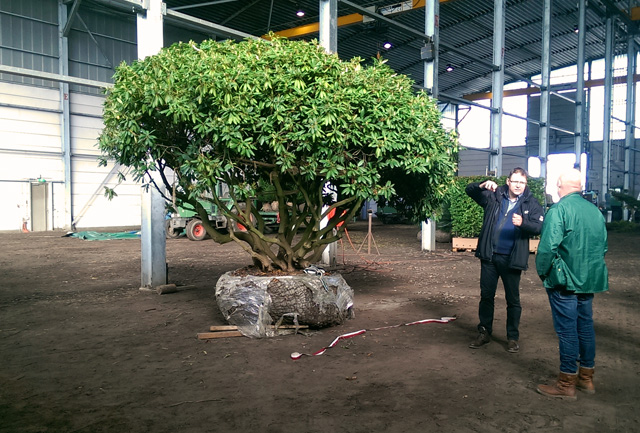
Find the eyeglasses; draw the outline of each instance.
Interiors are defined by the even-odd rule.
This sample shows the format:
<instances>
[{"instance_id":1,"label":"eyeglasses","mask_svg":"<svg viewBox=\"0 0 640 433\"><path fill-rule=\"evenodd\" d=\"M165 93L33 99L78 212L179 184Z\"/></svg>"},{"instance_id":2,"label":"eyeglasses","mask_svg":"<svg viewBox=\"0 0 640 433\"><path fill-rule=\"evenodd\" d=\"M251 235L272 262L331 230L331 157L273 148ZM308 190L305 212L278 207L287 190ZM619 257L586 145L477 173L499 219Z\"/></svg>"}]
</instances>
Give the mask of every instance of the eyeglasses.
<instances>
[{"instance_id":1,"label":"eyeglasses","mask_svg":"<svg viewBox=\"0 0 640 433\"><path fill-rule=\"evenodd\" d=\"M528 183L525 181L517 181L509 180L511 184L518 185L525 185Z\"/></svg>"}]
</instances>

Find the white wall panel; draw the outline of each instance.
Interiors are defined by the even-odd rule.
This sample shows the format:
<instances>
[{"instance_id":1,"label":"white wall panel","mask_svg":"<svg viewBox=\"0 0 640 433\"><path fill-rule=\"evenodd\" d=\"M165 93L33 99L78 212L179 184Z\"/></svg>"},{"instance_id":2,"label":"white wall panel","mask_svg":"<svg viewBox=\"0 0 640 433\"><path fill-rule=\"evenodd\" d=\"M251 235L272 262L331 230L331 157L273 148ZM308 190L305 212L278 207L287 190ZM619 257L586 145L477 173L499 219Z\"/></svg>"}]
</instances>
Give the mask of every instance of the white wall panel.
<instances>
[{"instance_id":1,"label":"white wall panel","mask_svg":"<svg viewBox=\"0 0 640 433\"><path fill-rule=\"evenodd\" d=\"M459 157L458 172L459 176L485 175L488 168L488 158L489 154L485 151L481 151L470 149L461 149L459 153Z\"/></svg>"},{"instance_id":2,"label":"white wall panel","mask_svg":"<svg viewBox=\"0 0 640 433\"><path fill-rule=\"evenodd\" d=\"M72 163L73 181L73 210L74 216L77 221L76 228L99 227L136 226L141 224L141 215L140 206L141 202L140 185L133 183L129 177L125 183L118 185L118 179L117 172L113 170L113 164L106 167L98 167L97 160L74 158ZM104 185L114 189L118 195L110 201L104 195Z\"/></svg>"},{"instance_id":3,"label":"white wall panel","mask_svg":"<svg viewBox=\"0 0 640 433\"><path fill-rule=\"evenodd\" d=\"M53 183L51 190L52 199L51 218L52 218L51 225L54 229L61 229L65 228L66 223L65 218L65 187L64 183Z\"/></svg>"},{"instance_id":4,"label":"white wall panel","mask_svg":"<svg viewBox=\"0 0 640 433\"><path fill-rule=\"evenodd\" d=\"M97 146L99 136L103 128L103 123L101 118L96 116L102 116L102 105L104 101L103 97L74 93L70 95L70 108L71 142L72 154L91 155L99 156L100 152Z\"/></svg>"},{"instance_id":5,"label":"white wall panel","mask_svg":"<svg viewBox=\"0 0 640 433\"><path fill-rule=\"evenodd\" d=\"M8 182L4 180L0 182L0 201L4 204L2 207L3 211L0 217L0 230L5 231L19 231L22 227L23 221L29 221L30 217L30 182Z\"/></svg>"},{"instance_id":6,"label":"white wall panel","mask_svg":"<svg viewBox=\"0 0 640 433\"><path fill-rule=\"evenodd\" d=\"M53 156L46 156L29 154L5 153L0 150L0 180L23 181L34 180L40 177L48 181L64 181L63 167L62 162L59 157Z\"/></svg>"},{"instance_id":7,"label":"white wall panel","mask_svg":"<svg viewBox=\"0 0 640 433\"><path fill-rule=\"evenodd\" d=\"M97 147L98 139L103 127L103 123L101 119L93 117L74 115L70 115L71 135L71 142L72 154L91 155L99 156L101 153Z\"/></svg>"},{"instance_id":8,"label":"white wall panel","mask_svg":"<svg viewBox=\"0 0 640 433\"><path fill-rule=\"evenodd\" d=\"M70 110L72 114L82 113L97 116L102 116L103 109L103 105L105 98L100 96L96 96L77 93L71 93L70 98Z\"/></svg>"},{"instance_id":9,"label":"white wall panel","mask_svg":"<svg viewBox=\"0 0 640 433\"><path fill-rule=\"evenodd\" d=\"M13 84L0 82L0 101L5 104L17 105L44 109L53 110L60 110L60 95L58 90L49 89L40 87Z\"/></svg>"}]
</instances>

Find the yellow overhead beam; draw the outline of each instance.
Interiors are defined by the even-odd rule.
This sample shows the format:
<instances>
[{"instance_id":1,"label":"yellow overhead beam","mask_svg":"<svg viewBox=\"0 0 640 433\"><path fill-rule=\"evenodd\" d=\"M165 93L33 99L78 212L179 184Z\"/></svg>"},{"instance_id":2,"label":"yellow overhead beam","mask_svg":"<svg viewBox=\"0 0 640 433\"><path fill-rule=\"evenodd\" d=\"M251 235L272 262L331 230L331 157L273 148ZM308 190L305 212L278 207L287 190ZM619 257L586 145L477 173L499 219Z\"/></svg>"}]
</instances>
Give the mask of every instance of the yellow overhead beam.
<instances>
[{"instance_id":1,"label":"yellow overhead beam","mask_svg":"<svg viewBox=\"0 0 640 433\"><path fill-rule=\"evenodd\" d=\"M503 92L503 97L520 96L524 95L539 94L541 90L537 87L528 87L519 89L505 90ZM492 92L485 92L481 93L476 93L462 96L465 100L474 101L492 99ZM604 79L594 79L586 81L584 85L585 89L588 88L600 86L604 86ZM626 84L626 76L613 77L613 84ZM640 81L640 74L634 74L633 81L636 82Z\"/></svg>"},{"instance_id":2,"label":"yellow overhead beam","mask_svg":"<svg viewBox=\"0 0 640 433\"><path fill-rule=\"evenodd\" d=\"M285 37L290 38L302 36L319 32L319 23L318 22L309 24L277 32L275 32L276 35ZM338 27L349 25L361 22L363 21L363 15L356 13L339 17L338 16L337 23Z\"/></svg>"},{"instance_id":3,"label":"yellow overhead beam","mask_svg":"<svg viewBox=\"0 0 640 433\"><path fill-rule=\"evenodd\" d=\"M304 25L281 31L275 32L276 35L290 38L303 36L320 32L319 31L319 23L315 23ZM363 22L364 15L357 13L353 13L355 14L345 15L337 18L337 26L340 27L359 23ZM426 0L413 0L412 8L408 10L414 10L424 8L426 4ZM439 0L440 3L446 3L454 0ZM262 35L263 38L268 39L268 35ZM406 10L398 13L407 12Z\"/></svg>"}]
</instances>

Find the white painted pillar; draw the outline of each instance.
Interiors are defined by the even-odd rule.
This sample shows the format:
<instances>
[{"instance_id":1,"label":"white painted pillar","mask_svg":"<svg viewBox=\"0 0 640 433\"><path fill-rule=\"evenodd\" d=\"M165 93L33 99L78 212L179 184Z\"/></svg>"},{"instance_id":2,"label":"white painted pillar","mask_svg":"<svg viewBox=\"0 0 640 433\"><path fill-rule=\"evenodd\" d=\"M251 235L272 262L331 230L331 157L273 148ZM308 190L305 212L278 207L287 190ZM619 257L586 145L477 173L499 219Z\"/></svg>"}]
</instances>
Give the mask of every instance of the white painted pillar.
<instances>
[{"instance_id":1,"label":"white painted pillar","mask_svg":"<svg viewBox=\"0 0 640 433\"><path fill-rule=\"evenodd\" d=\"M422 234L421 239L422 251L436 251L436 233L435 235L436 227L436 222L430 218L421 223Z\"/></svg>"},{"instance_id":2,"label":"white painted pillar","mask_svg":"<svg viewBox=\"0 0 640 433\"><path fill-rule=\"evenodd\" d=\"M319 37L320 45L324 48L327 53L337 54L337 0L319 0L319 11L320 15L319 22ZM322 264L330 267L336 265L337 261L337 242L333 242L327 246L322 255ZM329 219L325 218L321 221L321 228L326 227ZM324 206L323 212L327 209Z\"/></svg>"},{"instance_id":3,"label":"white painted pillar","mask_svg":"<svg viewBox=\"0 0 640 433\"><path fill-rule=\"evenodd\" d=\"M164 222L165 216L165 202L161 194L151 185L147 190L142 190L141 254L141 289L150 289L167 283L166 256L166 242ZM158 53L163 47L163 17L165 10L165 4L160 0L148 0L148 8L145 13L138 13L137 20L138 59L143 59L148 56Z\"/></svg>"}]
</instances>

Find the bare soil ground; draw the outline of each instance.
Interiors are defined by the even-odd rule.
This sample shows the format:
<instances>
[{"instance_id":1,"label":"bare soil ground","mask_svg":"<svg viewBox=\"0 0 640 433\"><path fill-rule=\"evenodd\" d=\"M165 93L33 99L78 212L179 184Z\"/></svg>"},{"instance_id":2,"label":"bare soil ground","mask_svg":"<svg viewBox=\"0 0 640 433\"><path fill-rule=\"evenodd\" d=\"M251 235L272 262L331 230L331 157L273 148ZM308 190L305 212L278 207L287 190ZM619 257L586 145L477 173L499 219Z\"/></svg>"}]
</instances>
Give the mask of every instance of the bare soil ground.
<instances>
[{"instance_id":1,"label":"bare soil ground","mask_svg":"<svg viewBox=\"0 0 640 433\"><path fill-rule=\"evenodd\" d=\"M311 333L256 340L243 337L199 341L195 334L224 323L213 298L216 279L225 272L251 263L238 246L176 239L166 241L170 282L196 288L166 295L140 291L140 240L87 241L62 237L61 233L0 233L0 432L169 432L173 433L232 432L634 432L640 432L640 247L640 235L611 233L609 245L610 292L596 296L594 304L598 347L595 395L579 394L577 402L556 401L535 393L535 385L553 379L558 369L557 342L545 293L533 269L523 274L521 289L523 307L520 354L506 352L504 295L499 288L493 343L476 351L466 347L476 334L480 262L469 252L451 253L451 244L439 244L436 253L421 252L416 226L375 224L373 234L380 254L357 254L346 241L339 257L341 271L355 292L356 317L340 326ZM456 315L457 320L448 324L424 324L369 332L341 342L323 355L292 361L291 352L315 352L346 332ZM366 223L357 223L348 230L357 250L366 236Z\"/></svg>"}]
</instances>

